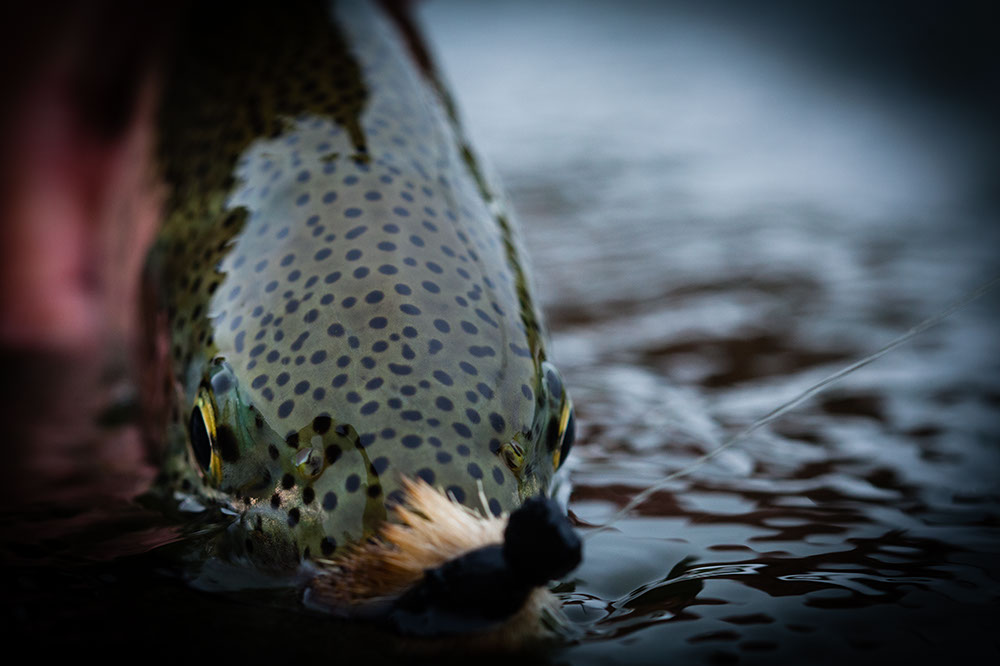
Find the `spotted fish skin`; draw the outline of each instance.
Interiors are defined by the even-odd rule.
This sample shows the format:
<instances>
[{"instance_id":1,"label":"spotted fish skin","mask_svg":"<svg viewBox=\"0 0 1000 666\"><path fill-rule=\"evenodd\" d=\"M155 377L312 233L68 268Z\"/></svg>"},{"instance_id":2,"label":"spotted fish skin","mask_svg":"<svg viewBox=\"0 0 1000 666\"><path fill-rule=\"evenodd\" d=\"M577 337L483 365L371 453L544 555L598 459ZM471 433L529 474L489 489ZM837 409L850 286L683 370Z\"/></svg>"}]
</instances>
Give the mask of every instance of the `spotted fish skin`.
<instances>
[{"instance_id":1,"label":"spotted fish skin","mask_svg":"<svg viewBox=\"0 0 1000 666\"><path fill-rule=\"evenodd\" d=\"M285 568L312 557L327 557L370 534L386 519L386 505L401 500L402 477L422 478L466 504L499 515L546 488L573 440L570 403L557 372L545 359L544 332L533 302L516 230L497 193L474 159L437 76L417 63L395 25L371 5L301 1L284 5L204 7L186 32L166 86L160 122L160 156L169 193L164 226L149 258L146 277L165 315L170 345L166 392L174 414L164 426L168 448L161 487L227 508L238 516L226 532L230 552L265 568Z\"/></svg>"}]
</instances>

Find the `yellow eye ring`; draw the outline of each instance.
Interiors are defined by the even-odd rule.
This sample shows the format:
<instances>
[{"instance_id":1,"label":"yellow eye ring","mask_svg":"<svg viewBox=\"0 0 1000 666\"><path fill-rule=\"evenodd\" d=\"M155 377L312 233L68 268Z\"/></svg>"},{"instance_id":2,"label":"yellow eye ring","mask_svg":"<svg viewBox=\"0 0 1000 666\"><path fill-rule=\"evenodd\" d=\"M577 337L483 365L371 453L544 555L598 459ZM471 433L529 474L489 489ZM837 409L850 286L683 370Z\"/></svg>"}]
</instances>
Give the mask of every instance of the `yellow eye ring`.
<instances>
[{"instance_id":1,"label":"yellow eye ring","mask_svg":"<svg viewBox=\"0 0 1000 666\"><path fill-rule=\"evenodd\" d=\"M199 389L191 415L189 436L194 457L206 478L212 483L216 485L222 480L221 459L217 450L216 439L217 426L214 405L211 394L207 388L203 387Z\"/></svg>"},{"instance_id":2,"label":"yellow eye ring","mask_svg":"<svg viewBox=\"0 0 1000 666\"><path fill-rule=\"evenodd\" d=\"M563 442L573 409L572 402L567 395L564 401L559 421L558 436L558 440L559 444L553 454L553 465L554 469L558 469L561 464L564 449Z\"/></svg>"}]
</instances>

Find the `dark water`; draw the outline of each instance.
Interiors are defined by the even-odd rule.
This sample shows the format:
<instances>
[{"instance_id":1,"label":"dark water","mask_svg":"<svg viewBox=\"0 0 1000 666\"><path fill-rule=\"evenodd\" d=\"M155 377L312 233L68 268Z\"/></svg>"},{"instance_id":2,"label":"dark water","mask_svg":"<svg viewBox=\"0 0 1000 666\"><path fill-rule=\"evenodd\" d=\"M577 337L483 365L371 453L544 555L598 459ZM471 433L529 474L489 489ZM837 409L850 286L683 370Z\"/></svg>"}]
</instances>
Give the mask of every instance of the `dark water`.
<instances>
[{"instance_id":1,"label":"dark water","mask_svg":"<svg viewBox=\"0 0 1000 666\"><path fill-rule=\"evenodd\" d=\"M586 535L643 489L688 464L808 385L884 344L1000 271L1000 230L987 186L993 146L961 109L846 65L840 68L719 17L644 4L526 5L492 9L456 2L432 2L420 10L479 150L493 162L521 219L557 362L574 392L580 442L571 457L569 508ZM536 658L557 663L885 663L997 658L1000 591L1000 346L996 327L1000 294L992 293L657 493L614 528L587 539L584 563L559 589L578 632L571 644ZM294 594L245 591L227 595L190 589L168 564L187 534L127 499L142 485L128 474L142 462L116 446L85 470L69 471L31 507L3 517L7 624L25 639L68 650L145 649L176 658L224 654L241 660L389 658L395 646L383 636L297 611ZM73 502L80 485L97 475L119 480L102 500L82 510ZM129 438L119 429L105 427L88 435L95 439ZM209 572L200 587L230 580L226 571ZM21 360L21 375L38 378L38 364ZM32 409L29 390L8 411ZM39 464L74 469L72 449L66 459ZM50 410L45 419L56 432L61 413ZM98 376L114 395L114 372Z\"/></svg>"}]
</instances>

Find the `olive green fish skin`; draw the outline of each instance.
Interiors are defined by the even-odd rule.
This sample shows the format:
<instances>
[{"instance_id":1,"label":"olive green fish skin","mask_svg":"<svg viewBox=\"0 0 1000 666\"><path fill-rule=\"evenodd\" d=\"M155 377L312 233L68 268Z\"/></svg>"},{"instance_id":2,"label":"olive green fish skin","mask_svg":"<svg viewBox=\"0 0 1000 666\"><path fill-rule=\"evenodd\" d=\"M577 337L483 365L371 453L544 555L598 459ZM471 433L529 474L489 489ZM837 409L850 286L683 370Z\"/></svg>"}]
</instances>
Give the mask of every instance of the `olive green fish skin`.
<instances>
[{"instance_id":1,"label":"olive green fish skin","mask_svg":"<svg viewBox=\"0 0 1000 666\"><path fill-rule=\"evenodd\" d=\"M174 417L169 429L164 486L228 508L240 517L227 532L232 552L265 568L284 568L309 557L326 556L375 530L392 502L401 500L401 477L421 477L468 505L500 514L546 488L563 457L569 402L556 371L546 362L539 317L531 301L517 238L506 212L469 152L436 78L419 69L393 25L372 7L355 2L329 7L302 1L263 21L245 6L236 16L220 11L189 32L167 86L160 125L163 173L171 190L164 227L149 260L148 273L168 313Z\"/></svg>"}]
</instances>

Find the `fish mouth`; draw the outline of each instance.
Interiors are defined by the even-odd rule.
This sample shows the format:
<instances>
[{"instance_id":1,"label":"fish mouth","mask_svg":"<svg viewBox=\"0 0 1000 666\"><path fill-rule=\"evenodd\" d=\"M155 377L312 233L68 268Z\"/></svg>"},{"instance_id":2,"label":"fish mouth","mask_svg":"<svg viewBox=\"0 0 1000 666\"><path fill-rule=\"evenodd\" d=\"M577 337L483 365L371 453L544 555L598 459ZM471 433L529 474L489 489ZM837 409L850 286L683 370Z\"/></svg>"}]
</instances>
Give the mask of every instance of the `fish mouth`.
<instances>
[{"instance_id":1,"label":"fish mouth","mask_svg":"<svg viewBox=\"0 0 1000 666\"><path fill-rule=\"evenodd\" d=\"M483 515L450 499L424 481L404 480L406 501L392 508L397 522L386 522L374 538L350 548L333 560L317 560L319 571L306 592L306 606L340 616L374 622L404 637L430 639L447 637L476 636L478 645L491 644L490 638L502 635L506 648L555 637L567 623L546 584L570 574L582 560L582 542L556 501L540 496L530 498L514 512L495 517L485 510Z\"/></svg>"}]
</instances>

